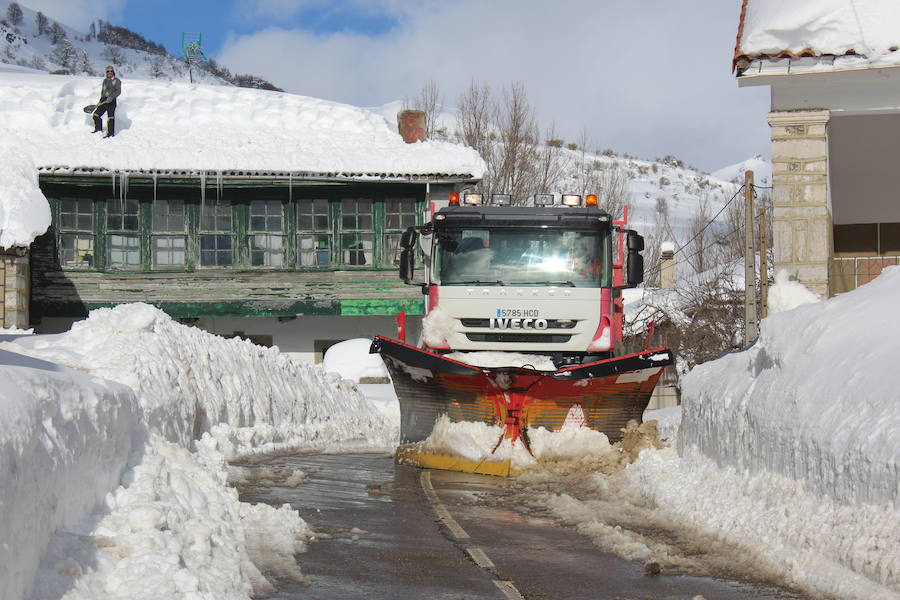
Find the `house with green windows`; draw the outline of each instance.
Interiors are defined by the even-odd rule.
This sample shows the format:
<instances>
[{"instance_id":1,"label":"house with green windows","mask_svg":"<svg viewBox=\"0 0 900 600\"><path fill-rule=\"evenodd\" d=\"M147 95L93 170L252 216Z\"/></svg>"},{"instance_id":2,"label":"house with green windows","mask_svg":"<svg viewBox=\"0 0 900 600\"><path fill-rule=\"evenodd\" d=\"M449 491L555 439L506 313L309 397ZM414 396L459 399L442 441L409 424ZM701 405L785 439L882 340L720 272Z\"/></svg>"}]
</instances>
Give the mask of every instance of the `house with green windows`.
<instances>
[{"instance_id":1,"label":"house with green windows","mask_svg":"<svg viewBox=\"0 0 900 600\"><path fill-rule=\"evenodd\" d=\"M27 247L28 325L38 332L61 332L96 308L131 302L151 303L181 321L224 336L239 336L314 360L332 343L351 338L396 333L395 316L404 310L413 336L425 307L419 287L404 285L397 275L399 235L409 226L423 223L433 204L478 181L484 165L473 150L445 142L421 141L421 132L407 129L407 138L383 117L353 107L273 92L167 84L174 99L159 99L151 83L130 82L133 110L128 112L128 85L119 110L127 115L116 137L107 141L68 126L36 144L36 181L50 208L51 226ZM208 102L222 106L240 105L246 96L283 120L279 126L260 131L259 123L245 123L243 118L209 116L211 122L171 133L140 130L141 113L159 112L158 102L180 103L199 89ZM60 89L54 76L41 75L33 85L51 101L76 86Z\"/></svg>"}]
</instances>

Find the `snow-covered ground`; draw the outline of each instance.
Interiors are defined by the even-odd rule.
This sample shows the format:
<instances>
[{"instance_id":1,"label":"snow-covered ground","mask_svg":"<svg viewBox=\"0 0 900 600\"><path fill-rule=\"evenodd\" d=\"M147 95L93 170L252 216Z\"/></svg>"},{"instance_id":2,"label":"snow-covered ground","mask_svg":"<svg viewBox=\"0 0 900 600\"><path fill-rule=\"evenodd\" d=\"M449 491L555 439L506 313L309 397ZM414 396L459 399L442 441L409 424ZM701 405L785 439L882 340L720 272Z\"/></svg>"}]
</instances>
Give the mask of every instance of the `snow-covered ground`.
<instances>
[{"instance_id":1,"label":"snow-covered ground","mask_svg":"<svg viewBox=\"0 0 900 600\"><path fill-rule=\"evenodd\" d=\"M50 336L25 335L15 330L0 331L0 402L4 416L0 423L0 540L0 598L59 597L67 590L69 599L124 598L245 598L268 587L260 568L298 577L292 556L312 533L295 511L238 503L236 492L226 487L226 457L276 449L323 451L392 449L397 437L397 421L384 416L348 380L240 339L224 339L178 324L154 307L138 304L98 310L67 333Z\"/></svg>"}]
</instances>

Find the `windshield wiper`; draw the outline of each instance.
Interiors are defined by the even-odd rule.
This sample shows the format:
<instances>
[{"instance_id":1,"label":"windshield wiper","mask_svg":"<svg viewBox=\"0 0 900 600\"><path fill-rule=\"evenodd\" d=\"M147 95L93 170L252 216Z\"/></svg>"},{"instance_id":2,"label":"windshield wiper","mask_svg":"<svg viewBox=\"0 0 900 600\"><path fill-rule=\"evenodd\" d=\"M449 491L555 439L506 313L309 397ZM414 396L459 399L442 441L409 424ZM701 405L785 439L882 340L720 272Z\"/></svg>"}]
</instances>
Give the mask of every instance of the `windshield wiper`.
<instances>
[{"instance_id":1,"label":"windshield wiper","mask_svg":"<svg viewBox=\"0 0 900 600\"><path fill-rule=\"evenodd\" d=\"M441 282L441 285L494 285L503 286L507 285L502 281L498 280L489 280L485 281L479 280L472 281L461 281Z\"/></svg>"},{"instance_id":2,"label":"windshield wiper","mask_svg":"<svg viewBox=\"0 0 900 600\"><path fill-rule=\"evenodd\" d=\"M543 285L560 286L577 287L575 283L571 281L565 280L558 280L556 281L534 281L512 282L508 285L524 285Z\"/></svg>"}]
</instances>

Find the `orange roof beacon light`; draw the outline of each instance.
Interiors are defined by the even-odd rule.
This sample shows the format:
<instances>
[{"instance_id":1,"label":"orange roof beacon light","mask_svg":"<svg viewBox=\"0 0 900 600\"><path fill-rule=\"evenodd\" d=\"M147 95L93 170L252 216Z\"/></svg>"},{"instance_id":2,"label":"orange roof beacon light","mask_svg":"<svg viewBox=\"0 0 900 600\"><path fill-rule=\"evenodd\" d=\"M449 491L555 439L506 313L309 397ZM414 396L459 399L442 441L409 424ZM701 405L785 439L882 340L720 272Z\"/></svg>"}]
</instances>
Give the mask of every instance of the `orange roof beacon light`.
<instances>
[{"instance_id":1,"label":"orange roof beacon light","mask_svg":"<svg viewBox=\"0 0 900 600\"><path fill-rule=\"evenodd\" d=\"M588 206L594 206L594 207L598 206L598 196L595 194L588 194L586 197L585 201L585 205Z\"/></svg>"},{"instance_id":2,"label":"orange roof beacon light","mask_svg":"<svg viewBox=\"0 0 900 600\"><path fill-rule=\"evenodd\" d=\"M451 192L449 195L449 205L452 206L459 206L460 202L460 196L459 192Z\"/></svg>"}]
</instances>

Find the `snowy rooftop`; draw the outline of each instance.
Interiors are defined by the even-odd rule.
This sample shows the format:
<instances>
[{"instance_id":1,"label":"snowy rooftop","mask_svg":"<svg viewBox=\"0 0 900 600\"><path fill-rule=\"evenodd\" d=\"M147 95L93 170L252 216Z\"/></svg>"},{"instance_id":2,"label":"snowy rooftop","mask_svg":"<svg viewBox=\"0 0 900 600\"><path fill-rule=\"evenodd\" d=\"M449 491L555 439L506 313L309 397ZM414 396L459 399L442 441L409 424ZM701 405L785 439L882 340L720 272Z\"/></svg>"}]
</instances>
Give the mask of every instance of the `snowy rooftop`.
<instances>
[{"instance_id":1,"label":"snowy rooftop","mask_svg":"<svg viewBox=\"0 0 900 600\"><path fill-rule=\"evenodd\" d=\"M241 88L123 79L123 90L116 113L117 136L108 140L91 133L91 118L81 108L98 100L101 78L50 75L8 65L0 65L0 165L11 165L0 169L0 247L29 244L50 222L33 218L39 213L49 218L37 186L36 171L81 174L120 172L159 173L169 175L210 172L246 177L256 176L358 180L424 180L481 178L484 162L474 150L448 142L434 141L406 144L395 127L383 117L365 109L291 94Z\"/></svg>"},{"instance_id":2,"label":"snowy rooftop","mask_svg":"<svg viewBox=\"0 0 900 600\"><path fill-rule=\"evenodd\" d=\"M900 4L894 0L818 0L814 2L784 2L780 0L744 0L736 42L734 65L739 67L755 59L803 59L807 70L828 70L840 68L878 67L900 65L900 30L896 27L900 19Z\"/></svg>"}]
</instances>

